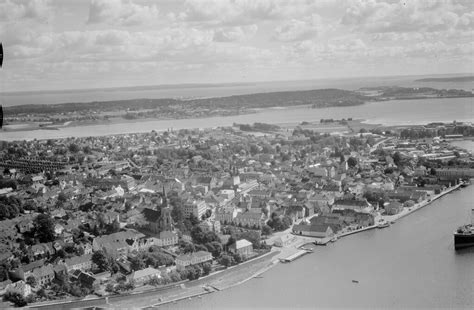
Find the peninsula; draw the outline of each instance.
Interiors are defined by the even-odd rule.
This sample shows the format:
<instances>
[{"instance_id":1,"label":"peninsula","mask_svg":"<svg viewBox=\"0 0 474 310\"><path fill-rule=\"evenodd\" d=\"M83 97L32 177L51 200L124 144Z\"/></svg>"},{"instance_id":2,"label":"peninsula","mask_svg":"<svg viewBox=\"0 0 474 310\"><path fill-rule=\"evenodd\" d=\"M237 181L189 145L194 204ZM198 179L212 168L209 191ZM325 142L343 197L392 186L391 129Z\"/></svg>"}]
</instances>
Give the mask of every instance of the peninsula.
<instances>
[{"instance_id":1,"label":"peninsula","mask_svg":"<svg viewBox=\"0 0 474 310\"><path fill-rule=\"evenodd\" d=\"M259 109L308 105L313 108L338 107L361 105L367 102L401 99L413 99L467 97L472 97L473 93L462 90L441 90L429 88L381 87L371 87L353 91L334 89L326 89L261 93L223 97L192 99L187 100L179 99L139 99L99 102L48 104L35 104L4 107L5 130L55 129L57 127L127 122L140 119L183 119L234 115L254 113Z\"/></svg>"},{"instance_id":2,"label":"peninsula","mask_svg":"<svg viewBox=\"0 0 474 310\"><path fill-rule=\"evenodd\" d=\"M352 120L321 119L288 127L260 123L201 130L196 129L80 138L3 142L0 154L0 286L4 302L1 307L30 305L36 308L86 307L108 305L115 308L148 307L223 290L253 278L281 261L291 261L301 255L312 251L307 244L323 244L347 235L379 227L404 216L459 187L463 179L474 176L474 162L471 154L446 142L453 138L474 136L474 126L457 122L398 128L374 127L329 135L326 126L352 126Z\"/></svg>"}]
</instances>

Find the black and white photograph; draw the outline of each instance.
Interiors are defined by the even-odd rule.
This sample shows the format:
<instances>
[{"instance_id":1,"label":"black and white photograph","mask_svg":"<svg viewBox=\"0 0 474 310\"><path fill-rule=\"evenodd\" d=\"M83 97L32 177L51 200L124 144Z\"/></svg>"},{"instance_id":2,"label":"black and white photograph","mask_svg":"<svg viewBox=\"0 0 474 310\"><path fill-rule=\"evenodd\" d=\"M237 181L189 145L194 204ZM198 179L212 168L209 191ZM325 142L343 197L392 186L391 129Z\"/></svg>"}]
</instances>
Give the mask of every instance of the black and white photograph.
<instances>
[{"instance_id":1,"label":"black and white photograph","mask_svg":"<svg viewBox=\"0 0 474 310\"><path fill-rule=\"evenodd\" d=\"M0 0L0 309L112 309L163 310L361 309L474 309L474 175L474 0Z\"/></svg>"}]
</instances>

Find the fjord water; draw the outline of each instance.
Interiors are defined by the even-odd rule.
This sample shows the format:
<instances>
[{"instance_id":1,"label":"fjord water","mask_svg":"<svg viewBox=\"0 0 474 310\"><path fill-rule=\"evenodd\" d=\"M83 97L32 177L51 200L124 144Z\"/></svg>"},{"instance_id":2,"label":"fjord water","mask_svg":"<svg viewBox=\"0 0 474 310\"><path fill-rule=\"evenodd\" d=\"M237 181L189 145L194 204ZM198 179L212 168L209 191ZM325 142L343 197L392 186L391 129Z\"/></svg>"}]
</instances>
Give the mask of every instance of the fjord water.
<instances>
[{"instance_id":1,"label":"fjord water","mask_svg":"<svg viewBox=\"0 0 474 310\"><path fill-rule=\"evenodd\" d=\"M316 109L312 109L308 107L297 107L262 109L253 114L237 115L233 116L191 119L165 120L138 120L128 123L100 123L96 125L59 128L59 130L9 131L0 132L0 140L46 139L70 137L76 137L99 136L117 134L162 131L171 128L176 129L209 128L224 126L230 126L234 123L248 124L259 122L276 124L291 123L299 123L303 121L318 121L322 118L329 118L340 119L344 118L365 119L368 124L398 125L423 124L439 121L474 121L474 98L442 98L440 99L398 100L366 103L362 105L343 107L335 107Z\"/></svg>"},{"instance_id":2,"label":"fjord water","mask_svg":"<svg viewBox=\"0 0 474 310\"><path fill-rule=\"evenodd\" d=\"M474 250L454 251L453 242L453 231L459 226L469 221L468 215L474 199L474 185L447 195L428 206L398 221L386 229L369 231L346 237L325 247L317 247L315 252L288 264L280 264L263 274L263 278L253 279L243 284L221 292L206 295L199 299L181 301L174 305L166 305L164 309L245 309L278 308L287 309L310 308L332 308L336 307L353 308L472 308L474 304ZM351 281L358 280L358 284Z\"/></svg>"}]
</instances>

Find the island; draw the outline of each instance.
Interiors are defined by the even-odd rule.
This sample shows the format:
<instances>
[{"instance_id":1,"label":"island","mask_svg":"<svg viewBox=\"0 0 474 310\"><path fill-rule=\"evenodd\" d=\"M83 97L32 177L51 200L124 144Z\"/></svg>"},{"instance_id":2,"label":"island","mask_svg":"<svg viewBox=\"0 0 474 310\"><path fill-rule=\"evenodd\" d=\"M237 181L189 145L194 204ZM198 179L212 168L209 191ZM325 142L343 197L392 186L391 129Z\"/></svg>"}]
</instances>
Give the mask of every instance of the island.
<instances>
[{"instance_id":1,"label":"island","mask_svg":"<svg viewBox=\"0 0 474 310\"><path fill-rule=\"evenodd\" d=\"M428 78L418 79L414 81L416 82L470 82L474 81L474 76L465 76L461 77L454 77L434 78Z\"/></svg>"}]
</instances>

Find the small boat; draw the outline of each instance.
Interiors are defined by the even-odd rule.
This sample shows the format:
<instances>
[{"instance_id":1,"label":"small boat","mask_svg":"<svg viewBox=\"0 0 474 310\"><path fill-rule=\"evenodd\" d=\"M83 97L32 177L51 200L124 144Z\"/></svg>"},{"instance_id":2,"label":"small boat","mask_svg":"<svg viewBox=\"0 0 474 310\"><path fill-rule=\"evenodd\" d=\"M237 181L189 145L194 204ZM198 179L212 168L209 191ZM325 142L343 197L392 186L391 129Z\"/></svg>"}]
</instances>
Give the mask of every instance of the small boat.
<instances>
[{"instance_id":1,"label":"small boat","mask_svg":"<svg viewBox=\"0 0 474 310\"><path fill-rule=\"evenodd\" d=\"M385 221L386 222L382 222L377 225L378 228L385 228L390 226L390 223Z\"/></svg>"},{"instance_id":2,"label":"small boat","mask_svg":"<svg viewBox=\"0 0 474 310\"><path fill-rule=\"evenodd\" d=\"M359 283L359 281L357 280L352 280L353 283Z\"/></svg>"},{"instance_id":3,"label":"small boat","mask_svg":"<svg viewBox=\"0 0 474 310\"><path fill-rule=\"evenodd\" d=\"M390 221L390 224L395 224L395 221Z\"/></svg>"}]
</instances>

